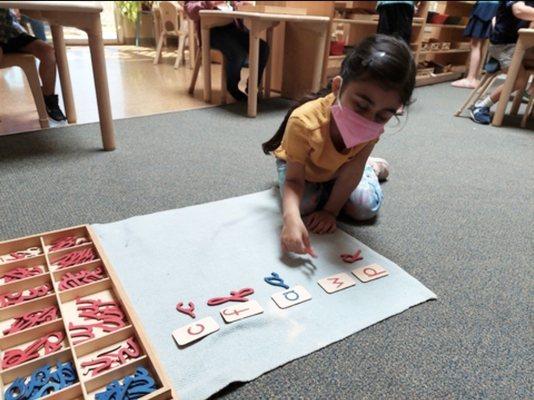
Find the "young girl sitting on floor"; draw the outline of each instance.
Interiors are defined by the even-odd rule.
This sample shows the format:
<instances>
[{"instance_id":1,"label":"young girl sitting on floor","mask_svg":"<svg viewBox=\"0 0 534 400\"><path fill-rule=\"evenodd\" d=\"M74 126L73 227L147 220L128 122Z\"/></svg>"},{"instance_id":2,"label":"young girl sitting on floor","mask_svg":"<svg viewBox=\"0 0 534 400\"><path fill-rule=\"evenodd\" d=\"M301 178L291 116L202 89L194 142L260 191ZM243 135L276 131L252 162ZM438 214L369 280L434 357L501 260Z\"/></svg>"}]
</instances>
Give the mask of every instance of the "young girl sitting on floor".
<instances>
[{"instance_id":1,"label":"young girl sitting on floor","mask_svg":"<svg viewBox=\"0 0 534 400\"><path fill-rule=\"evenodd\" d=\"M283 251L314 255L307 229L318 234L335 232L337 215L342 211L355 220L365 220L376 216L382 202L383 195L378 181L387 178L387 162L379 159L368 159L386 124L399 108L409 104L415 83L416 67L409 47L403 41L383 35L374 35L364 40L347 55L342 64L340 75L332 79L331 88L303 100L289 111L274 137L262 145L266 154L275 154L281 193L283 197L283 225L281 241Z\"/></svg>"}]
</instances>

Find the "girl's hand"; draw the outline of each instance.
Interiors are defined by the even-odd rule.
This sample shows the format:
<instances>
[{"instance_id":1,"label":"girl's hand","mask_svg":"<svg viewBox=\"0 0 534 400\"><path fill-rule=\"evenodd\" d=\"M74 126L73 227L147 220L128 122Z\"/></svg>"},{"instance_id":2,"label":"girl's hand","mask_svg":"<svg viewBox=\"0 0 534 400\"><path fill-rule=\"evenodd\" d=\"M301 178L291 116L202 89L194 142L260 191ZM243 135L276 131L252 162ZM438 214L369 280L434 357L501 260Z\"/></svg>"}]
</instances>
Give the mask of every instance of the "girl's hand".
<instances>
[{"instance_id":1,"label":"girl's hand","mask_svg":"<svg viewBox=\"0 0 534 400\"><path fill-rule=\"evenodd\" d=\"M283 252L291 252L301 254L308 254L315 258L316 256L314 250L310 243L308 232L301 218L300 217L292 222L285 223L282 230L281 237L281 244Z\"/></svg>"},{"instance_id":2,"label":"girl's hand","mask_svg":"<svg viewBox=\"0 0 534 400\"><path fill-rule=\"evenodd\" d=\"M314 233L319 234L334 233L337 227L335 215L323 210L321 210L313 213L306 217L305 218L305 222L307 227Z\"/></svg>"}]
</instances>

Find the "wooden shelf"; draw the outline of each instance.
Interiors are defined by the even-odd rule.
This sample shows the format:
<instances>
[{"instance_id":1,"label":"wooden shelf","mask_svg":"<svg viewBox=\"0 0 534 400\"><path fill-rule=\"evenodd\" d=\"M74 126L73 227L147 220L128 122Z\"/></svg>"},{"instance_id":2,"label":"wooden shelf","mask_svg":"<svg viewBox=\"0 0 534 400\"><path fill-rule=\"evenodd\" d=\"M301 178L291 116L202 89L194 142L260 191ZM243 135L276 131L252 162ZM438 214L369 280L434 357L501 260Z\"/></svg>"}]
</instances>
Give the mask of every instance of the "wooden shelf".
<instances>
[{"instance_id":1,"label":"wooden shelf","mask_svg":"<svg viewBox=\"0 0 534 400\"><path fill-rule=\"evenodd\" d=\"M333 19L333 23L344 23L354 25L377 25L378 23L378 18L374 19L369 18L353 19L347 19L335 18L337 19Z\"/></svg>"},{"instance_id":2,"label":"wooden shelf","mask_svg":"<svg viewBox=\"0 0 534 400\"><path fill-rule=\"evenodd\" d=\"M465 29L466 25L462 25L444 24L438 24L428 23L427 22L426 27L437 28L444 28L461 29Z\"/></svg>"},{"instance_id":3,"label":"wooden shelf","mask_svg":"<svg viewBox=\"0 0 534 400\"><path fill-rule=\"evenodd\" d=\"M439 1L437 5L436 12L462 18L461 20L454 21L458 24L438 24L426 22L429 15L430 2L421 2L417 16L413 18L411 42L409 45L418 61L432 61L442 65L458 65L467 65L469 48L459 48L431 50L429 45L428 50L422 50L422 43L432 41L451 43L451 47L464 39L459 38L466 26L465 22L470 15L471 9L475 2L469 1ZM377 26L379 17L374 8L374 2L347 2L335 4L335 8L340 12L332 21L332 25L335 31L342 31L347 45L352 45L359 43L361 39L375 32L373 28ZM417 77L417 86L442 82L459 78L463 73L450 71L446 73ZM345 56L329 56L324 64L325 68L324 77L331 77L338 73L341 61ZM362 5L356 8L355 5Z\"/></svg>"},{"instance_id":4,"label":"wooden shelf","mask_svg":"<svg viewBox=\"0 0 534 400\"><path fill-rule=\"evenodd\" d=\"M374 17L373 15L373 18L369 18L349 19L344 18L346 19L339 18L333 19L333 23L342 24L344 23L354 25L378 25L378 16ZM419 21L415 22L415 20L412 25L413 26L418 27L423 26L423 21Z\"/></svg>"},{"instance_id":5,"label":"wooden shelf","mask_svg":"<svg viewBox=\"0 0 534 400\"><path fill-rule=\"evenodd\" d=\"M429 76L422 76L416 77L416 87L433 84L454 80L455 80L461 77L463 73L457 72L446 72L444 73L436 74Z\"/></svg>"},{"instance_id":6,"label":"wooden shelf","mask_svg":"<svg viewBox=\"0 0 534 400\"><path fill-rule=\"evenodd\" d=\"M448 50L428 50L422 51L421 50L420 55L429 54L443 54L462 53L469 53L470 51L470 49L450 49Z\"/></svg>"}]
</instances>

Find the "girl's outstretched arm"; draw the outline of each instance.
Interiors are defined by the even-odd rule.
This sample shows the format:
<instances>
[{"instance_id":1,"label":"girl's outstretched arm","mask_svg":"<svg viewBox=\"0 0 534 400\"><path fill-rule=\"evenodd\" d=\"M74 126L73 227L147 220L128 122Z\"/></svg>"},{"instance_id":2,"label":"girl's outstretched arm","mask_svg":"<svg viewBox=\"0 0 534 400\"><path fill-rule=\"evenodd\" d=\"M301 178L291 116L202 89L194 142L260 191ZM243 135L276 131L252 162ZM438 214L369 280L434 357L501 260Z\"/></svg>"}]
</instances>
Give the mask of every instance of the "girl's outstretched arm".
<instances>
[{"instance_id":1,"label":"girl's outstretched arm","mask_svg":"<svg viewBox=\"0 0 534 400\"><path fill-rule=\"evenodd\" d=\"M315 256L314 251L310 243L308 232L302 220L300 213L300 204L305 186L304 171L304 165L296 162L287 161L287 165L285 182L283 192L283 227L281 237L282 250L285 252L292 252L302 254L308 254Z\"/></svg>"}]
</instances>

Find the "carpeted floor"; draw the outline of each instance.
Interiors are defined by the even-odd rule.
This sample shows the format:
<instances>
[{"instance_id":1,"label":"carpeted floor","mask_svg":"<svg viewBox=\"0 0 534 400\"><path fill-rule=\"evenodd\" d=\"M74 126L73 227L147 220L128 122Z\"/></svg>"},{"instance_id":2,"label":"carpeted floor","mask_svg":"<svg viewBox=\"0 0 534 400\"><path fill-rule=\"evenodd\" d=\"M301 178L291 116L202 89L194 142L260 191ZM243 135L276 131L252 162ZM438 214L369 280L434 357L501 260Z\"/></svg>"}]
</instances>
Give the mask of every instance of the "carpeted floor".
<instances>
[{"instance_id":1,"label":"carpeted floor","mask_svg":"<svg viewBox=\"0 0 534 400\"><path fill-rule=\"evenodd\" d=\"M534 131L482 126L451 115L467 93L445 84L418 89L405 129L382 137L374 153L388 159L392 165L391 180L384 185L385 203L378 220L373 225L345 226L353 235L415 276L439 296L438 301L424 304L374 326L318 352L269 373L248 384L236 385L219 395L226 399L274 398L359 399L522 399L533 398L533 329L532 320L534 236ZM103 222L250 193L269 188L275 180L274 161L260 152L260 143L271 136L281 121L288 105L280 99L261 104L258 119L243 118L244 106L238 105L115 121L118 149L112 153L102 152L98 124L56 129L0 138L0 240L81 224Z\"/></svg>"}]
</instances>

